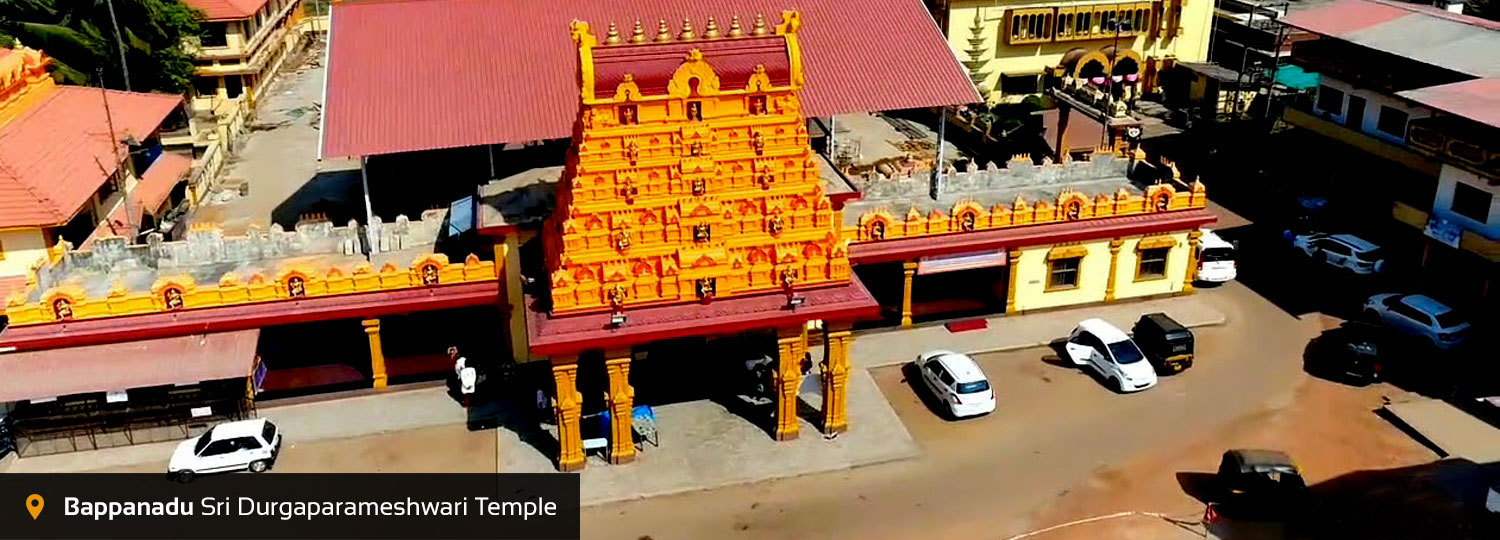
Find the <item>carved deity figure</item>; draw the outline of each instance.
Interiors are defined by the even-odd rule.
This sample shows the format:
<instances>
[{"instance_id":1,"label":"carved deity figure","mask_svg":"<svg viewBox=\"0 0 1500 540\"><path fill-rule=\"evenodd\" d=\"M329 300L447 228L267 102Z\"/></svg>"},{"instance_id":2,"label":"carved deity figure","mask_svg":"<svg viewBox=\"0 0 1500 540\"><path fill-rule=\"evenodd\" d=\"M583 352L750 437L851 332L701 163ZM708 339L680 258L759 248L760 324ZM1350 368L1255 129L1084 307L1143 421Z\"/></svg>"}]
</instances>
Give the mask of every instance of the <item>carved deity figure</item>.
<instances>
[{"instance_id":1,"label":"carved deity figure","mask_svg":"<svg viewBox=\"0 0 1500 540\"><path fill-rule=\"evenodd\" d=\"M168 310L174 310L181 309L184 305L182 293L181 291L175 288L167 288L164 292L164 302Z\"/></svg>"},{"instance_id":2,"label":"carved deity figure","mask_svg":"<svg viewBox=\"0 0 1500 540\"><path fill-rule=\"evenodd\" d=\"M69 300L65 299L58 299L53 302L53 308L55 316L59 320L71 320L75 316Z\"/></svg>"},{"instance_id":3,"label":"carved deity figure","mask_svg":"<svg viewBox=\"0 0 1500 540\"><path fill-rule=\"evenodd\" d=\"M702 103L695 101L691 102L688 102L686 110L688 120L693 121L703 121L702 108Z\"/></svg>"},{"instance_id":4,"label":"carved deity figure","mask_svg":"<svg viewBox=\"0 0 1500 540\"><path fill-rule=\"evenodd\" d=\"M289 279L287 283L287 287L289 296L295 298L306 297L305 281L303 278L294 276Z\"/></svg>"},{"instance_id":5,"label":"carved deity figure","mask_svg":"<svg viewBox=\"0 0 1500 540\"><path fill-rule=\"evenodd\" d=\"M967 212L962 215L960 222L960 229L966 232L975 230L976 226L976 215L972 212Z\"/></svg>"},{"instance_id":6,"label":"carved deity figure","mask_svg":"<svg viewBox=\"0 0 1500 540\"><path fill-rule=\"evenodd\" d=\"M874 221L870 227L870 236L872 240L881 240L885 239L886 231L884 222L880 221Z\"/></svg>"},{"instance_id":7,"label":"carved deity figure","mask_svg":"<svg viewBox=\"0 0 1500 540\"><path fill-rule=\"evenodd\" d=\"M436 266L432 265L424 265L421 269L421 277L423 285L434 285L439 283L439 274Z\"/></svg>"}]
</instances>

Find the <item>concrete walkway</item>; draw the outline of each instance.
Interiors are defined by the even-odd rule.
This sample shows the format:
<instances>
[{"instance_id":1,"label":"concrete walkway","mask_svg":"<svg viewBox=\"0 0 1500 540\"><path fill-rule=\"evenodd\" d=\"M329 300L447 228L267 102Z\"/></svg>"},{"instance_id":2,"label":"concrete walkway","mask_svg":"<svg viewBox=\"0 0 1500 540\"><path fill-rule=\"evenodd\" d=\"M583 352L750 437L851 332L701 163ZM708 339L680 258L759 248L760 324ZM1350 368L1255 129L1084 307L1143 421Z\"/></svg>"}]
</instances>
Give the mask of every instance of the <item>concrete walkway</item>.
<instances>
[{"instance_id":1,"label":"concrete walkway","mask_svg":"<svg viewBox=\"0 0 1500 540\"><path fill-rule=\"evenodd\" d=\"M364 394L344 398L278 406L260 406L258 412L259 416L273 421L282 429L286 449L310 441L353 437L432 426L464 423L468 419L463 408L447 395L446 388L440 386ZM78 472L160 461L164 470L172 451L180 441L164 442L22 458L11 461L2 471L21 473Z\"/></svg>"},{"instance_id":2,"label":"concrete walkway","mask_svg":"<svg viewBox=\"0 0 1500 540\"><path fill-rule=\"evenodd\" d=\"M1500 430L1444 401L1430 398L1420 398L1412 401L1387 405L1383 408L1397 419L1447 455L1466 459L1481 464L1500 462Z\"/></svg>"},{"instance_id":3,"label":"concrete walkway","mask_svg":"<svg viewBox=\"0 0 1500 540\"><path fill-rule=\"evenodd\" d=\"M647 446L632 464L614 466L594 454L581 474L581 503L586 506L824 472L914 457L920 450L867 371L857 369L850 373L848 411L851 429L833 440L825 440L816 426L803 419L800 439L778 443L752 423L712 401L698 401L661 406L654 409L660 431L660 447ZM498 429L497 471L503 473L555 471L551 458L523 440L514 431ZM802 401L816 409L821 401L816 373L804 379Z\"/></svg>"},{"instance_id":4,"label":"concrete walkway","mask_svg":"<svg viewBox=\"0 0 1500 540\"><path fill-rule=\"evenodd\" d=\"M1044 346L1057 339L1066 337L1081 320L1093 317L1102 318L1128 332L1138 318L1145 313L1163 312L1185 326L1194 327L1222 324L1226 321L1226 316L1199 295L1190 295L1142 301L1125 301L1115 304L1053 311L1015 316L999 316L987 318L989 328L953 333L941 324L932 324L904 330L880 330L858 333L851 350L853 365L867 369L911 362L920 354L936 349L944 349L970 354L1004 351Z\"/></svg>"}]
</instances>

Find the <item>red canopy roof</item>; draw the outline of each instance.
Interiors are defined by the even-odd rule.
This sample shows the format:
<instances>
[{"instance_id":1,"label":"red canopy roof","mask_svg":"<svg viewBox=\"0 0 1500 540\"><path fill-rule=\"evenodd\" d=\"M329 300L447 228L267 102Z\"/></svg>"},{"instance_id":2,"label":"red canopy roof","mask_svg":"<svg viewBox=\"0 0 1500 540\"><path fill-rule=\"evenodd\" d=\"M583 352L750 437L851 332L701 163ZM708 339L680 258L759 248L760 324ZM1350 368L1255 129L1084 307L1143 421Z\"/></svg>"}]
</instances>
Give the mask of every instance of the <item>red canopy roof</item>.
<instances>
[{"instance_id":1,"label":"red canopy roof","mask_svg":"<svg viewBox=\"0 0 1500 540\"><path fill-rule=\"evenodd\" d=\"M1477 79L1401 92L1398 95L1424 105L1500 129L1500 78Z\"/></svg>"},{"instance_id":2,"label":"red canopy roof","mask_svg":"<svg viewBox=\"0 0 1500 540\"><path fill-rule=\"evenodd\" d=\"M188 384L250 376L260 335L258 329L238 331L17 353L0 354L0 371L6 374L0 378L0 401L43 399L82 393L116 391L175 384Z\"/></svg>"},{"instance_id":3,"label":"red canopy roof","mask_svg":"<svg viewBox=\"0 0 1500 540\"><path fill-rule=\"evenodd\" d=\"M252 18L269 0L184 0L184 3L203 12L207 21L219 21Z\"/></svg>"},{"instance_id":4,"label":"red canopy roof","mask_svg":"<svg viewBox=\"0 0 1500 540\"><path fill-rule=\"evenodd\" d=\"M663 18L675 32L686 14L700 32L711 15L724 27L733 15L750 25L759 12L775 25L783 9L800 9L803 23L798 33L806 77L804 114L815 116L971 103L981 99L920 0L866 0L855 5L839 0L648 0L628 1L580 0L350 0L334 4L324 109L322 157L345 157L569 137L579 108L578 53L568 31L571 20L585 20L598 35L613 21L627 34L639 19L651 30Z\"/></svg>"},{"instance_id":5,"label":"red canopy roof","mask_svg":"<svg viewBox=\"0 0 1500 540\"><path fill-rule=\"evenodd\" d=\"M182 96L174 95L107 91L109 109L115 133L111 136L105 112L104 92L96 88L56 87L27 111L0 127L0 228L26 226L51 226L66 223L118 168L125 155L125 147L117 142L129 135L142 140L156 131L167 116L182 104Z\"/></svg>"}]
</instances>

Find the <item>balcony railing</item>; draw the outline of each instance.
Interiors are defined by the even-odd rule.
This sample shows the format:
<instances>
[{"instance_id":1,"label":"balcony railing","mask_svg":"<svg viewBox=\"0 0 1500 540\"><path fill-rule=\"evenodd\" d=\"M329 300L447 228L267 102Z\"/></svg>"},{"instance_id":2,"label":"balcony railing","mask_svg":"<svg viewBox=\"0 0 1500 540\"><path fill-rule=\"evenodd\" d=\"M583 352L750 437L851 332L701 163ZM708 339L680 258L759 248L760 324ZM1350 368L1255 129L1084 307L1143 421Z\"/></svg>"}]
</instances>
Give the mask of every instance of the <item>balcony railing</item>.
<instances>
[{"instance_id":1,"label":"balcony railing","mask_svg":"<svg viewBox=\"0 0 1500 540\"><path fill-rule=\"evenodd\" d=\"M1407 146L1414 150L1475 172L1485 176L1492 185L1500 184L1500 145L1495 145L1493 133L1487 136L1449 117L1436 118L1413 121L1408 128Z\"/></svg>"}]
</instances>

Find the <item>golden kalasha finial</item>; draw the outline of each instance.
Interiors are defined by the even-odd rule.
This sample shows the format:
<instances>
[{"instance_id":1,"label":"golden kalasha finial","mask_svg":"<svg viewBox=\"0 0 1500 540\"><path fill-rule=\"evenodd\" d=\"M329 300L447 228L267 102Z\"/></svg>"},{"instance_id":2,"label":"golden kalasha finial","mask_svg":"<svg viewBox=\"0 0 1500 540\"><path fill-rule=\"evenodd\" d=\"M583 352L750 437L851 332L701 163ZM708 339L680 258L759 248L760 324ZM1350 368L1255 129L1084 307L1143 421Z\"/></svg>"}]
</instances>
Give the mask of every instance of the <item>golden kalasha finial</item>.
<instances>
[{"instance_id":1,"label":"golden kalasha finial","mask_svg":"<svg viewBox=\"0 0 1500 540\"><path fill-rule=\"evenodd\" d=\"M617 45L621 43L621 37L615 23L610 23L605 41L605 45Z\"/></svg>"},{"instance_id":2,"label":"golden kalasha finial","mask_svg":"<svg viewBox=\"0 0 1500 540\"><path fill-rule=\"evenodd\" d=\"M658 33L654 41L661 42L667 42L672 40L670 29L666 20L662 18L659 23Z\"/></svg>"},{"instance_id":3,"label":"golden kalasha finial","mask_svg":"<svg viewBox=\"0 0 1500 540\"><path fill-rule=\"evenodd\" d=\"M707 23L703 37L706 39L716 39L722 37L718 26L714 18L711 16L707 18Z\"/></svg>"},{"instance_id":4,"label":"golden kalasha finial","mask_svg":"<svg viewBox=\"0 0 1500 540\"><path fill-rule=\"evenodd\" d=\"M738 16L733 16L731 22L730 28L728 33L728 37L735 38L743 37L744 35Z\"/></svg>"},{"instance_id":5,"label":"golden kalasha finial","mask_svg":"<svg viewBox=\"0 0 1500 540\"><path fill-rule=\"evenodd\" d=\"M635 21L633 32L629 42L635 44L645 43L647 39L644 30L642 23L639 20Z\"/></svg>"},{"instance_id":6,"label":"golden kalasha finial","mask_svg":"<svg viewBox=\"0 0 1500 540\"><path fill-rule=\"evenodd\" d=\"M768 34L769 30L765 20L763 14L757 13L754 25L751 34L754 36L764 36Z\"/></svg>"},{"instance_id":7,"label":"golden kalasha finial","mask_svg":"<svg viewBox=\"0 0 1500 540\"><path fill-rule=\"evenodd\" d=\"M684 18L681 31L679 35L679 39L684 41L693 40L697 37L692 26L690 19Z\"/></svg>"}]
</instances>

